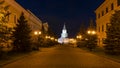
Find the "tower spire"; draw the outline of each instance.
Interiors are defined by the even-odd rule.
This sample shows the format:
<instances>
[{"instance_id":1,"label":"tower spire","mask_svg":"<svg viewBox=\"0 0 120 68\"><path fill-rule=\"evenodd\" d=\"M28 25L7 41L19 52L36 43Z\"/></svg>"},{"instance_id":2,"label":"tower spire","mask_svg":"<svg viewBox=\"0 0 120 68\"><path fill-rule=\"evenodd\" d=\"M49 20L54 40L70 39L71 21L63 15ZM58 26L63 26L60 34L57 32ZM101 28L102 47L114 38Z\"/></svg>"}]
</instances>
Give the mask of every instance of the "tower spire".
<instances>
[{"instance_id":1,"label":"tower spire","mask_svg":"<svg viewBox=\"0 0 120 68\"><path fill-rule=\"evenodd\" d=\"M64 29L66 29L65 22L63 28Z\"/></svg>"}]
</instances>

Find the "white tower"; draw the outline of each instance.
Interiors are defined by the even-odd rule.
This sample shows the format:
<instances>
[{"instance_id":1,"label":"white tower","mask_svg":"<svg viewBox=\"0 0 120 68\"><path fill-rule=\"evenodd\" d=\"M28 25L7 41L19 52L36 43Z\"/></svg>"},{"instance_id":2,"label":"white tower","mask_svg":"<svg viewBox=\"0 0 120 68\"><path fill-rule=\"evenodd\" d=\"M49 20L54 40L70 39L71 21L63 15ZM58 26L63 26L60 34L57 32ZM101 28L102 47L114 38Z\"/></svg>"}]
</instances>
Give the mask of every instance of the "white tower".
<instances>
[{"instance_id":1,"label":"white tower","mask_svg":"<svg viewBox=\"0 0 120 68\"><path fill-rule=\"evenodd\" d=\"M65 38L68 37L67 31L65 25L65 23L62 31L61 36L61 37Z\"/></svg>"},{"instance_id":2,"label":"white tower","mask_svg":"<svg viewBox=\"0 0 120 68\"><path fill-rule=\"evenodd\" d=\"M69 42L67 36L68 38L68 35L65 24L64 23L63 29L61 35L61 36L58 40L59 43L68 43Z\"/></svg>"}]
</instances>

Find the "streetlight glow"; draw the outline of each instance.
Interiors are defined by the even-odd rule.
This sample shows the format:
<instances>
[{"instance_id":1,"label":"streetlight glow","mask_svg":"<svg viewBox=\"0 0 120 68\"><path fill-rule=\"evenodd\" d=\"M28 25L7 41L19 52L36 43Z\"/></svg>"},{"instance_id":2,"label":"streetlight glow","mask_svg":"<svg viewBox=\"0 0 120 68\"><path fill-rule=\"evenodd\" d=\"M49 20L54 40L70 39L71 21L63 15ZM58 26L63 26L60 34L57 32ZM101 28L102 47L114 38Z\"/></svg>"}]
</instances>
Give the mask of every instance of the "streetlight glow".
<instances>
[{"instance_id":1,"label":"streetlight glow","mask_svg":"<svg viewBox=\"0 0 120 68\"><path fill-rule=\"evenodd\" d=\"M48 39L48 36L45 36L46 39Z\"/></svg>"},{"instance_id":2,"label":"streetlight glow","mask_svg":"<svg viewBox=\"0 0 120 68\"><path fill-rule=\"evenodd\" d=\"M39 34L41 34L41 31L39 31Z\"/></svg>"},{"instance_id":3,"label":"streetlight glow","mask_svg":"<svg viewBox=\"0 0 120 68\"><path fill-rule=\"evenodd\" d=\"M92 31L92 34L96 34L96 32L94 31Z\"/></svg>"},{"instance_id":4,"label":"streetlight glow","mask_svg":"<svg viewBox=\"0 0 120 68\"><path fill-rule=\"evenodd\" d=\"M38 34L36 30L34 33L36 36Z\"/></svg>"},{"instance_id":5,"label":"streetlight glow","mask_svg":"<svg viewBox=\"0 0 120 68\"><path fill-rule=\"evenodd\" d=\"M90 34L94 34L93 35L97 33L93 30L93 31L90 30L86 33Z\"/></svg>"},{"instance_id":6,"label":"streetlight glow","mask_svg":"<svg viewBox=\"0 0 120 68\"><path fill-rule=\"evenodd\" d=\"M82 37L82 35L79 35L75 38L81 39Z\"/></svg>"},{"instance_id":7,"label":"streetlight glow","mask_svg":"<svg viewBox=\"0 0 120 68\"><path fill-rule=\"evenodd\" d=\"M49 39L54 40L54 38L52 37Z\"/></svg>"},{"instance_id":8,"label":"streetlight glow","mask_svg":"<svg viewBox=\"0 0 120 68\"><path fill-rule=\"evenodd\" d=\"M41 31L35 31L34 34L37 35L41 35Z\"/></svg>"},{"instance_id":9,"label":"streetlight glow","mask_svg":"<svg viewBox=\"0 0 120 68\"><path fill-rule=\"evenodd\" d=\"M86 32L89 34L92 32L90 31Z\"/></svg>"}]
</instances>

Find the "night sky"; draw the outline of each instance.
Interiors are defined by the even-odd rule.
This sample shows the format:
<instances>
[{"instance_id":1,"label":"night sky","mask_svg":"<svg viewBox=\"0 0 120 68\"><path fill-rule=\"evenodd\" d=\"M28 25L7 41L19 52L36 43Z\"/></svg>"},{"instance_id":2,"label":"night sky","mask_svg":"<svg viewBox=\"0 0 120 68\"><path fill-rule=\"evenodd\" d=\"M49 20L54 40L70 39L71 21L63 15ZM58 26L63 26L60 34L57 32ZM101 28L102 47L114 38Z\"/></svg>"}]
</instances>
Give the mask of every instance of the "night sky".
<instances>
[{"instance_id":1,"label":"night sky","mask_svg":"<svg viewBox=\"0 0 120 68\"><path fill-rule=\"evenodd\" d=\"M31 11L39 18L44 22L48 22L48 23L50 27L54 32L56 34L60 37L60 35L64 24L65 22L68 33L69 37L74 37L75 35L78 31L80 27L80 24L84 22L86 26L86 28L89 24L89 20L92 19L95 21L95 12L94 14L95 9L105 0L16 0L18 3L22 5L25 9L29 9Z\"/></svg>"}]
</instances>

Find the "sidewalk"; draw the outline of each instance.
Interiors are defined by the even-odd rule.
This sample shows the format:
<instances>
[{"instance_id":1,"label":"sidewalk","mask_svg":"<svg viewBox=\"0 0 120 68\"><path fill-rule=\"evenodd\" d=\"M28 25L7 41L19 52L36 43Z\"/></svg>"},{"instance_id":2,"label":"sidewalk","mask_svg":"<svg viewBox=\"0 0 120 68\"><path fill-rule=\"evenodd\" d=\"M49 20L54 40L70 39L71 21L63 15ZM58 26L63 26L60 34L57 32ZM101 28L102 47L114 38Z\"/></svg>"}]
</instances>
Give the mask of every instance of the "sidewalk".
<instances>
[{"instance_id":1,"label":"sidewalk","mask_svg":"<svg viewBox=\"0 0 120 68\"><path fill-rule=\"evenodd\" d=\"M0 61L0 67L1 67L8 64L16 61L21 59L30 55L38 52L39 51L32 51L34 52L26 53L20 53L15 55L9 56L5 59L1 60Z\"/></svg>"},{"instance_id":2,"label":"sidewalk","mask_svg":"<svg viewBox=\"0 0 120 68\"><path fill-rule=\"evenodd\" d=\"M111 55L105 54L103 50L99 48L98 48L93 51L89 51L89 50L85 48L80 48L94 54L100 56L114 61L120 63L120 55L116 56L117 55Z\"/></svg>"},{"instance_id":3,"label":"sidewalk","mask_svg":"<svg viewBox=\"0 0 120 68\"><path fill-rule=\"evenodd\" d=\"M40 51L33 51L29 53L21 53L10 56L9 55L6 59L0 60L0 68L5 65L9 64L16 61L28 56L33 55L31 54L36 54L38 52L42 52L40 53L45 52L47 52L52 50L56 47L45 47L47 48L43 47L38 50Z\"/></svg>"}]
</instances>

